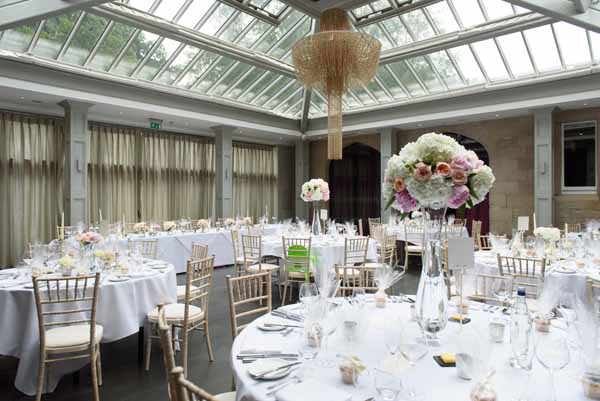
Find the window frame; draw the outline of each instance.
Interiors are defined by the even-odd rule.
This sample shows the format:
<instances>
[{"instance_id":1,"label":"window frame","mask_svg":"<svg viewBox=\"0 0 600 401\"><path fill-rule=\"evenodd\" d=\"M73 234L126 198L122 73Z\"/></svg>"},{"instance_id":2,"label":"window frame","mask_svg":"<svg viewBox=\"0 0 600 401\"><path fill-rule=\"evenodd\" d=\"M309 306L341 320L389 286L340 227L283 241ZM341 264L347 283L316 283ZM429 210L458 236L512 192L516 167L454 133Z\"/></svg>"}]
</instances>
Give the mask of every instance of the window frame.
<instances>
[{"instance_id":1,"label":"window frame","mask_svg":"<svg viewBox=\"0 0 600 401\"><path fill-rule=\"evenodd\" d=\"M585 120L581 121L573 121L561 123L560 137L561 155L561 194L573 195L580 194L585 195L597 193L598 183L598 125L596 120ZM595 131L594 134L594 177L595 179L594 186L572 187L565 187L565 157L564 153L565 137L565 128L574 125L593 126Z\"/></svg>"}]
</instances>

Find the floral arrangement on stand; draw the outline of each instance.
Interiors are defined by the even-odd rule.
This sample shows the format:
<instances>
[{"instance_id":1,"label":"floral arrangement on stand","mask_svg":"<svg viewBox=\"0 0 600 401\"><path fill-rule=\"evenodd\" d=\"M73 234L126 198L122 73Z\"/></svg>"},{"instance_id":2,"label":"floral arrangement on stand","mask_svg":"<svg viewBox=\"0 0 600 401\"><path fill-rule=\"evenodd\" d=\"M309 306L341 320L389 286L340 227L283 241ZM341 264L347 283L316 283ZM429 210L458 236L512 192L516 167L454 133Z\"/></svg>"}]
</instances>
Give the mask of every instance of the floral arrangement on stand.
<instances>
[{"instance_id":1,"label":"floral arrangement on stand","mask_svg":"<svg viewBox=\"0 0 600 401\"><path fill-rule=\"evenodd\" d=\"M452 208L471 207L483 201L491 188L495 180L492 170L482 162L474 152L468 151L451 137L442 134L430 133L421 136L416 142L409 143L403 147L399 154L393 156L388 162L383 185L384 196L388 200L387 207L391 206L397 210L405 217L409 213L421 207L437 209L448 207Z\"/></svg>"},{"instance_id":2,"label":"floral arrangement on stand","mask_svg":"<svg viewBox=\"0 0 600 401\"><path fill-rule=\"evenodd\" d=\"M140 222L135 224L134 223L133 230L134 232L139 233L143 233L148 232L149 228L146 222Z\"/></svg>"},{"instance_id":3,"label":"floral arrangement on stand","mask_svg":"<svg viewBox=\"0 0 600 401\"><path fill-rule=\"evenodd\" d=\"M235 223L234 219L230 218L226 218L223 222L223 225L226 227L230 227L234 225Z\"/></svg>"},{"instance_id":4,"label":"floral arrangement on stand","mask_svg":"<svg viewBox=\"0 0 600 401\"><path fill-rule=\"evenodd\" d=\"M247 226L252 225L252 217L244 217L241 222L242 225Z\"/></svg>"},{"instance_id":5,"label":"floral arrangement on stand","mask_svg":"<svg viewBox=\"0 0 600 401\"><path fill-rule=\"evenodd\" d=\"M196 225L198 229L199 229L203 232L210 228L210 221L206 219L199 219Z\"/></svg>"},{"instance_id":6,"label":"floral arrangement on stand","mask_svg":"<svg viewBox=\"0 0 600 401\"><path fill-rule=\"evenodd\" d=\"M325 202L329 201L330 195L329 185L326 181L320 178L312 179L304 183L301 188L301 199L308 203L313 203L313 216L311 230L312 235L318 235L322 234L318 203L322 201Z\"/></svg>"},{"instance_id":7,"label":"floral arrangement on stand","mask_svg":"<svg viewBox=\"0 0 600 401\"><path fill-rule=\"evenodd\" d=\"M176 228L177 224L175 221L165 221L163 224L163 229L168 232L172 231Z\"/></svg>"},{"instance_id":8,"label":"floral arrangement on stand","mask_svg":"<svg viewBox=\"0 0 600 401\"><path fill-rule=\"evenodd\" d=\"M87 231L89 232L77 233L75 236L75 240L83 247L87 247L98 244L103 241L103 236L97 232Z\"/></svg>"},{"instance_id":9,"label":"floral arrangement on stand","mask_svg":"<svg viewBox=\"0 0 600 401\"><path fill-rule=\"evenodd\" d=\"M547 242L556 242L560 240L561 236L560 229L553 227L537 227L534 231L534 235L539 238Z\"/></svg>"}]
</instances>

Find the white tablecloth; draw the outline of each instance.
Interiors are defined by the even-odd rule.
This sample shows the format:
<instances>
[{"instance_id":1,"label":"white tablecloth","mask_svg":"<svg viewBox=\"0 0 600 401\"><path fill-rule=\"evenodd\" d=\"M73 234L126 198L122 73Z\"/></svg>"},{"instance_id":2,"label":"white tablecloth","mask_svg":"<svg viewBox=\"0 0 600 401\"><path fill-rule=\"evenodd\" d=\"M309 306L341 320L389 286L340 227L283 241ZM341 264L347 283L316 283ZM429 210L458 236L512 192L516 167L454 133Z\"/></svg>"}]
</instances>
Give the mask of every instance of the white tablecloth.
<instances>
[{"instance_id":1,"label":"white tablecloth","mask_svg":"<svg viewBox=\"0 0 600 401\"><path fill-rule=\"evenodd\" d=\"M158 258L166 261L174 265L177 273L184 273L186 270L187 262L191 256L192 244L208 245L209 249L209 255L215 255L215 266L219 266L230 265L234 263L234 257L232 245L231 235L229 230L220 230L212 229L205 232L173 233L162 233L152 236L134 234L125 239L121 239L121 243L124 247L128 240L145 239L158 239ZM275 235L280 228L279 224L264 225L263 231L263 235Z\"/></svg>"},{"instance_id":2,"label":"white tablecloth","mask_svg":"<svg viewBox=\"0 0 600 401\"><path fill-rule=\"evenodd\" d=\"M135 278L122 282L111 282L104 278L99 289L97 312L97 323L104 327L102 343L112 342L136 333L143 327L147 313L159 304L176 302L176 275L172 264L162 273L156 270L143 277ZM33 290L21 287L0 288L0 354L16 357L19 361L15 383L15 388L28 395L34 395L39 361L39 333L36 307ZM53 391L61 377L68 373L78 370L83 364L80 360L52 363L49 372L48 391Z\"/></svg>"},{"instance_id":3,"label":"white tablecloth","mask_svg":"<svg viewBox=\"0 0 600 401\"><path fill-rule=\"evenodd\" d=\"M413 322L408 323L409 304L390 304L384 309L377 309L372 303L367 305L365 312L369 322L363 341L355 344L345 343L340 328L336 331L328 341L327 358L335 360L337 353L356 355L366 364L368 373L360 378L358 389L342 383L337 365L329 368L314 366L313 380L338 388L352 395L352 401L363 401L369 397L376 396L373 381L373 368L377 368L381 360L389 357L384 340L384 328L387 321L400 317L403 324L417 325ZM466 401L470 399L469 395L474 383L457 377L455 368L441 368L431 357L442 352L456 352L460 326L456 323L448 323L448 327L442 333L442 345L438 347L430 347L429 352L407 375L401 373L400 377L426 395L425 400L433 401L448 400ZM274 318L265 316L256 320L240 333L234 342L231 353L231 360L236 384L238 401L272 401L276 398L266 396L268 384L256 381L247 374L247 365L236 359L241 350L280 350L284 352L297 352L300 338L296 333L285 336L275 333L265 333L256 328L261 320ZM507 334L504 343L492 345L492 360L497 372L494 380L499 400L515 400L522 392L528 381L528 373L510 367L508 362L511 352ZM586 400L583 393L581 384L574 373L574 365L570 365L564 370L556 373L557 400L564 401ZM549 387L547 382L548 372L534 359L530 388L533 388L535 399L548 399L542 395ZM471 308L472 322L465 326L464 330L474 330L487 339L489 320L496 315Z\"/></svg>"},{"instance_id":4,"label":"white tablecloth","mask_svg":"<svg viewBox=\"0 0 600 401\"><path fill-rule=\"evenodd\" d=\"M412 232L407 235L406 231L403 226L394 226L387 228L388 232L396 234L398 241L407 241L412 244L418 245L422 245L423 236L423 232ZM442 231L442 236L444 239L451 238L465 237L465 238L469 236L466 227L463 227L462 231L456 232L452 231L447 233Z\"/></svg>"}]
</instances>

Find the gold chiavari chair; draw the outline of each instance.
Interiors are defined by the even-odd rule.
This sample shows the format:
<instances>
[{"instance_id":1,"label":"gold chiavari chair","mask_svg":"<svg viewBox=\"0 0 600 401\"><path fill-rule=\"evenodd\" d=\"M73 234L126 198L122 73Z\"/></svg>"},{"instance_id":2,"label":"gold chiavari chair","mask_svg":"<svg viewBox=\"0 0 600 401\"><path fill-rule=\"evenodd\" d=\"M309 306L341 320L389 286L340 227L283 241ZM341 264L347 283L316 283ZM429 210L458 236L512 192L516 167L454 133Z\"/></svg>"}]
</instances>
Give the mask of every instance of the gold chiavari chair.
<instances>
[{"instance_id":1,"label":"gold chiavari chair","mask_svg":"<svg viewBox=\"0 0 600 401\"><path fill-rule=\"evenodd\" d=\"M404 263L404 267L406 271L408 268L409 256L417 256L422 257L423 247L412 242L411 243L411 239L417 238L422 238L423 232L423 228L419 226L415 225L404 224L405 236L404 255L405 253Z\"/></svg>"},{"instance_id":2,"label":"gold chiavari chair","mask_svg":"<svg viewBox=\"0 0 600 401\"><path fill-rule=\"evenodd\" d=\"M259 236L263 235L263 226L259 224L255 224L257 225L247 225L246 227L247 233L248 235Z\"/></svg>"},{"instance_id":3,"label":"gold chiavari chair","mask_svg":"<svg viewBox=\"0 0 600 401\"><path fill-rule=\"evenodd\" d=\"M593 304L597 300L600 295L600 281L595 280L588 277L587 282L587 293L590 304Z\"/></svg>"},{"instance_id":4,"label":"gold chiavari chair","mask_svg":"<svg viewBox=\"0 0 600 401\"><path fill-rule=\"evenodd\" d=\"M474 220L472 223L471 233L471 237L474 239L474 243L477 248L479 244L479 238L481 235L482 226L482 222L478 220Z\"/></svg>"},{"instance_id":5,"label":"gold chiavari chair","mask_svg":"<svg viewBox=\"0 0 600 401\"><path fill-rule=\"evenodd\" d=\"M240 246L239 231L235 229L230 230L233 250L234 259L235 275L238 276L244 272L244 268L245 264L243 255L240 251L239 246Z\"/></svg>"},{"instance_id":6,"label":"gold chiavari chair","mask_svg":"<svg viewBox=\"0 0 600 401\"><path fill-rule=\"evenodd\" d=\"M460 225L464 227L466 223L466 219L460 218L455 218L452 225Z\"/></svg>"},{"instance_id":7,"label":"gold chiavari chair","mask_svg":"<svg viewBox=\"0 0 600 401\"><path fill-rule=\"evenodd\" d=\"M143 257L149 259L157 259L158 255L158 239L137 239L135 240L129 240L127 243L127 247L128 251L134 254L139 253Z\"/></svg>"},{"instance_id":8,"label":"gold chiavari chair","mask_svg":"<svg viewBox=\"0 0 600 401\"><path fill-rule=\"evenodd\" d=\"M312 273L310 269L311 263L311 238L290 238L282 237L284 256L284 288L282 300L282 305L285 305L285 300L288 288L290 286L290 302L292 298L293 283L298 283L298 287L302 283L310 280Z\"/></svg>"},{"instance_id":9,"label":"gold chiavari chair","mask_svg":"<svg viewBox=\"0 0 600 401\"><path fill-rule=\"evenodd\" d=\"M382 241L386 231L386 226L380 223L371 223L370 226L370 231L369 236L374 240L379 243Z\"/></svg>"},{"instance_id":10,"label":"gold chiavari chair","mask_svg":"<svg viewBox=\"0 0 600 401\"><path fill-rule=\"evenodd\" d=\"M76 234L78 229L76 226L56 226L56 238L60 240L61 239L66 239Z\"/></svg>"},{"instance_id":11,"label":"gold chiavari chair","mask_svg":"<svg viewBox=\"0 0 600 401\"><path fill-rule=\"evenodd\" d=\"M471 280L473 285L469 285L469 289L473 292L464 295L469 299L475 301L494 304L500 302L493 294L493 290L494 286L497 281L508 281L507 276L489 274L479 273L473 274L465 274L460 278L465 283L469 280Z\"/></svg>"},{"instance_id":12,"label":"gold chiavari chair","mask_svg":"<svg viewBox=\"0 0 600 401\"><path fill-rule=\"evenodd\" d=\"M272 264L263 262L262 247L262 236L242 235L242 247L244 262L244 268L245 272L253 274L266 271L278 273L279 269L279 265Z\"/></svg>"},{"instance_id":13,"label":"gold chiavari chair","mask_svg":"<svg viewBox=\"0 0 600 401\"><path fill-rule=\"evenodd\" d=\"M93 394L94 401L99 401L98 386L102 384L100 349L100 343L104 328L96 323L96 313L100 273L95 275L61 278L46 278L42 277L33 279L34 293L38 318L40 345L40 354L39 367L36 388L36 401L41 400L45 375L50 368L50 364L60 361L80 359L89 359L91 367Z\"/></svg>"},{"instance_id":14,"label":"gold chiavari chair","mask_svg":"<svg viewBox=\"0 0 600 401\"><path fill-rule=\"evenodd\" d=\"M500 276L509 275L513 277L513 286L523 286L526 290L526 294L528 298L536 299L539 294L539 285L543 284L546 265L546 259L526 258L507 256L502 256L498 253L498 265ZM529 305L534 306L534 302L527 301Z\"/></svg>"},{"instance_id":15,"label":"gold chiavari chair","mask_svg":"<svg viewBox=\"0 0 600 401\"><path fill-rule=\"evenodd\" d=\"M492 250L492 248L489 236L485 236L481 235L477 237L477 242L476 242L478 250L486 250L484 251Z\"/></svg>"},{"instance_id":16,"label":"gold chiavari chair","mask_svg":"<svg viewBox=\"0 0 600 401\"><path fill-rule=\"evenodd\" d=\"M571 233L581 233L582 231L582 224L580 223L565 223L565 227L568 232Z\"/></svg>"},{"instance_id":17,"label":"gold chiavari chair","mask_svg":"<svg viewBox=\"0 0 600 401\"><path fill-rule=\"evenodd\" d=\"M191 260L197 260L206 259L208 256L208 245L196 244L192 244ZM185 299L187 284L182 285L177 285L177 301L179 302ZM192 289L195 290L195 288Z\"/></svg>"},{"instance_id":18,"label":"gold chiavari chair","mask_svg":"<svg viewBox=\"0 0 600 401\"><path fill-rule=\"evenodd\" d=\"M353 290L357 288L364 288L363 278L364 278L360 268L357 268L357 266L351 265L339 265L335 265L336 280L340 282L340 286L337 295L343 297L352 295Z\"/></svg>"},{"instance_id":19,"label":"gold chiavari chair","mask_svg":"<svg viewBox=\"0 0 600 401\"><path fill-rule=\"evenodd\" d=\"M124 223L122 226L122 232L124 235L127 234L135 233L135 225L138 223Z\"/></svg>"},{"instance_id":20,"label":"gold chiavari chair","mask_svg":"<svg viewBox=\"0 0 600 401\"><path fill-rule=\"evenodd\" d=\"M372 225L375 224L381 224L381 219L379 218L368 218L368 222L369 232L370 234L372 230Z\"/></svg>"},{"instance_id":21,"label":"gold chiavari chair","mask_svg":"<svg viewBox=\"0 0 600 401\"><path fill-rule=\"evenodd\" d=\"M236 277L226 276L226 280L230 311L231 328L233 338L254 319L260 315L271 312L272 308L271 276L269 272L263 272L258 274L246 275ZM242 319L246 323L241 323Z\"/></svg>"},{"instance_id":22,"label":"gold chiavari chair","mask_svg":"<svg viewBox=\"0 0 600 401\"><path fill-rule=\"evenodd\" d=\"M175 328L181 328L183 338L174 340L182 344L182 357L184 370L187 371L189 337L191 332L195 330L200 330L204 331L210 362L214 361L209 329L208 313L209 297L212 284L212 278L214 267L214 256L199 260L191 260L187 262L186 283L186 291L183 303L168 304L164 306L164 310L167 323ZM158 322L158 307L148 313L147 318L150 328L149 333L146 337L145 369L150 370L151 342L158 335L152 334L152 330L156 331L156 326Z\"/></svg>"},{"instance_id":23,"label":"gold chiavari chair","mask_svg":"<svg viewBox=\"0 0 600 401\"><path fill-rule=\"evenodd\" d=\"M443 240L441 244L441 256L442 270L444 279L446 286L447 291L448 299L452 299L457 296L456 278L453 273L449 268L448 261L448 248L447 241Z\"/></svg>"},{"instance_id":24,"label":"gold chiavari chair","mask_svg":"<svg viewBox=\"0 0 600 401\"><path fill-rule=\"evenodd\" d=\"M364 236L364 231L362 218L361 218L359 219L358 220L358 232L361 237Z\"/></svg>"},{"instance_id":25,"label":"gold chiavari chair","mask_svg":"<svg viewBox=\"0 0 600 401\"><path fill-rule=\"evenodd\" d=\"M344 255L344 265L363 265L366 261L367 254L369 241L369 237L359 237L357 238L345 238Z\"/></svg>"},{"instance_id":26,"label":"gold chiavari chair","mask_svg":"<svg viewBox=\"0 0 600 401\"><path fill-rule=\"evenodd\" d=\"M383 225L383 235L378 252L378 262L368 262L364 264L365 268L376 268L384 264L394 267L395 266L396 250L396 244L397 238L395 234L391 233L387 233Z\"/></svg>"},{"instance_id":27,"label":"gold chiavari chair","mask_svg":"<svg viewBox=\"0 0 600 401\"><path fill-rule=\"evenodd\" d=\"M163 352L163 360L167 377L169 401L185 401L191 398L186 398L189 394L188 392L178 388L176 380L176 375L171 374L176 367L173 345L172 328L167 322L163 305L159 307L158 329L161 345ZM235 401L236 394L235 391L214 396L204 392L205 397L200 399L223 401ZM176 372L179 372L184 378L184 368L177 368ZM203 394L197 393L193 393L199 397ZM179 394L183 392L183 396Z\"/></svg>"},{"instance_id":28,"label":"gold chiavari chair","mask_svg":"<svg viewBox=\"0 0 600 401\"><path fill-rule=\"evenodd\" d=\"M194 384L190 381L186 379L183 368L177 367L171 371L171 375L173 376L177 394L177 401L236 401L236 392L230 392L221 394L214 396Z\"/></svg>"},{"instance_id":29,"label":"gold chiavari chair","mask_svg":"<svg viewBox=\"0 0 600 401\"><path fill-rule=\"evenodd\" d=\"M453 237L458 237L462 235L464 231L465 227L464 224L456 223L452 223L454 224L446 224L444 227L446 238Z\"/></svg>"}]
</instances>

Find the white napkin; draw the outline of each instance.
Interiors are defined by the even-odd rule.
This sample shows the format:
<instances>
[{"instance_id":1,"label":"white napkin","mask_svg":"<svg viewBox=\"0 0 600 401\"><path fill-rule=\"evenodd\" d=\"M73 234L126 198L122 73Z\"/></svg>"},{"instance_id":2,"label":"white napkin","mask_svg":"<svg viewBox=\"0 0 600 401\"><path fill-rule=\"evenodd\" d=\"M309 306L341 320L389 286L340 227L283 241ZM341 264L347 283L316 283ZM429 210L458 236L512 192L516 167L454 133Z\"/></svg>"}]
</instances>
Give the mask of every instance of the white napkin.
<instances>
[{"instance_id":1,"label":"white napkin","mask_svg":"<svg viewBox=\"0 0 600 401\"><path fill-rule=\"evenodd\" d=\"M344 391L330 385L324 384L313 379L309 379L301 383L287 386L275 394L276 400L279 401L304 401L308 400L313 401L351 401L352 395Z\"/></svg>"},{"instance_id":2,"label":"white napkin","mask_svg":"<svg viewBox=\"0 0 600 401\"><path fill-rule=\"evenodd\" d=\"M27 283L32 281L29 279L18 278L16 279L9 279L0 281L0 288L9 288L19 286Z\"/></svg>"}]
</instances>

